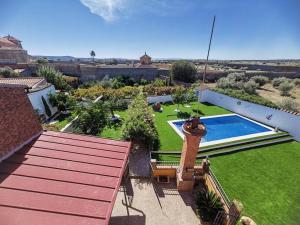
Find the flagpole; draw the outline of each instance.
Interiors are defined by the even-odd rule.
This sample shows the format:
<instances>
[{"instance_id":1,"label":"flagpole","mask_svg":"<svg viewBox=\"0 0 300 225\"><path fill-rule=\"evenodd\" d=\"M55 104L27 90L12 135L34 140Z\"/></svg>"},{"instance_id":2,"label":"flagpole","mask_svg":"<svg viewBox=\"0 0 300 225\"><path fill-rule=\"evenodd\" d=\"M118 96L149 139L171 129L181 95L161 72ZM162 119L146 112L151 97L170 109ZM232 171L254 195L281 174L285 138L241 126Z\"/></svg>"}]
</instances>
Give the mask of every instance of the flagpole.
<instances>
[{"instance_id":1,"label":"flagpole","mask_svg":"<svg viewBox=\"0 0 300 225\"><path fill-rule=\"evenodd\" d=\"M202 79L202 87L203 87L201 91L201 84L200 87L200 91L199 98L198 100L200 105L200 100L202 96L202 91L204 90L204 86L207 69L207 66L210 53L211 45L214 29L216 16L213 17L213 22L210 36L209 45L209 46L206 59L205 64L204 71Z\"/></svg>"}]
</instances>

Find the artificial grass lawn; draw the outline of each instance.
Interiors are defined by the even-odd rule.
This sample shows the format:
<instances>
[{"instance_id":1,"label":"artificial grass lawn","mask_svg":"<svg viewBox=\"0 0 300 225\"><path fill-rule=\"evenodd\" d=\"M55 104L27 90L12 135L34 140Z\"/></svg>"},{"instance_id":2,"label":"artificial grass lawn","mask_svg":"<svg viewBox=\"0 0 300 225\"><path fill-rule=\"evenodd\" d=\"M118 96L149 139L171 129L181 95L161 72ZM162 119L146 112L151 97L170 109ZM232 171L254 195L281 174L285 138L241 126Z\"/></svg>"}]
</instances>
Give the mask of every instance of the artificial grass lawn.
<instances>
[{"instance_id":1,"label":"artificial grass lawn","mask_svg":"<svg viewBox=\"0 0 300 225\"><path fill-rule=\"evenodd\" d=\"M155 121L157 128L160 140L161 145L160 150L164 151L168 150L172 151L177 150L181 150L182 146L182 140L180 136L174 131L167 121L172 120L183 119L177 116L179 115L174 111L177 107L177 105L171 104L162 104L163 112L153 112ZM203 104L195 102L188 104L192 107L188 108L181 105L180 104L179 109L186 115L194 113L193 110L200 110L200 115L205 116L225 114L231 113L231 112L217 106L207 104ZM122 139L121 130L120 126L116 128L110 127L112 128L106 127L99 136L107 138L118 139ZM126 111L116 111L115 113L121 116L122 119L126 118Z\"/></svg>"},{"instance_id":2,"label":"artificial grass lawn","mask_svg":"<svg viewBox=\"0 0 300 225\"><path fill-rule=\"evenodd\" d=\"M239 199L243 204L245 209L243 214L248 215L254 219L260 225L281 225L285 224L290 225L298 225L300 221L299 211L300 213L300 175L300 143L293 141L294 142L285 143L259 148L253 150L212 158L210 159L212 168L224 189L230 199Z\"/></svg>"}]
</instances>

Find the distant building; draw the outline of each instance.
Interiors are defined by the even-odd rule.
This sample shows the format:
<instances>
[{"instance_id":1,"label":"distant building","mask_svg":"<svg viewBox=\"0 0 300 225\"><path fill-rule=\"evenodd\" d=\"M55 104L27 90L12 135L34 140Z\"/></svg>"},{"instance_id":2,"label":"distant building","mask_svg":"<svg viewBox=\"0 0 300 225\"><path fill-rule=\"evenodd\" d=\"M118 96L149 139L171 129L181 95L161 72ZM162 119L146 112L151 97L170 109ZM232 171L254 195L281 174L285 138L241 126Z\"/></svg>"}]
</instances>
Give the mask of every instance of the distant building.
<instances>
[{"instance_id":1,"label":"distant building","mask_svg":"<svg viewBox=\"0 0 300 225\"><path fill-rule=\"evenodd\" d=\"M0 64L12 64L27 63L29 58L26 50L24 50L22 46L21 41L12 36L8 35L9 36L0 37Z\"/></svg>"},{"instance_id":2,"label":"distant building","mask_svg":"<svg viewBox=\"0 0 300 225\"><path fill-rule=\"evenodd\" d=\"M31 103L33 108L41 115L42 114L46 115L45 110L45 106L43 102L42 98L44 98L48 105L51 111L52 115L53 115L57 112L57 108L52 106L49 101L49 94L54 93L55 93L55 89L53 85L48 83L47 82L44 78L40 77L21 77L17 78L0 78L0 86L3 85L16 85L24 87L24 88Z\"/></svg>"},{"instance_id":3,"label":"distant building","mask_svg":"<svg viewBox=\"0 0 300 225\"><path fill-rule=\"evenodd\" d=\"M146 51L144 55L140 57L140 63L143 65L150 65L152 63L151 58L151 57L146 54Z\"/></svg>"}]
</instances>

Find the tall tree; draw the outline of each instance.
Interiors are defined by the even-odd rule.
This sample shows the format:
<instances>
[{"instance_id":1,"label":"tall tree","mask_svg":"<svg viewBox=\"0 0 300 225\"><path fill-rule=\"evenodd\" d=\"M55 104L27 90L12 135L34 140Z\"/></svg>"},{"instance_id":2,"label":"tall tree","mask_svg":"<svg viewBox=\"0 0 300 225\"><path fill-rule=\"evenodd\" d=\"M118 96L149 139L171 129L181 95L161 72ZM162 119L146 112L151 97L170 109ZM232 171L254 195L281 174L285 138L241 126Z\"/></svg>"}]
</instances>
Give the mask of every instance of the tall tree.
<instances>
[{"instance_id":1,"label":"tall tree","mask_svg":"<svg viewBox=\"0 0 300 225\"><path fill-rule=\"evenodd\" d=\"M96 54L94 50L91 50L90 55L92 58L92 59L94 63L94 59L96 55Z\"/></svg>"}]
</instances>

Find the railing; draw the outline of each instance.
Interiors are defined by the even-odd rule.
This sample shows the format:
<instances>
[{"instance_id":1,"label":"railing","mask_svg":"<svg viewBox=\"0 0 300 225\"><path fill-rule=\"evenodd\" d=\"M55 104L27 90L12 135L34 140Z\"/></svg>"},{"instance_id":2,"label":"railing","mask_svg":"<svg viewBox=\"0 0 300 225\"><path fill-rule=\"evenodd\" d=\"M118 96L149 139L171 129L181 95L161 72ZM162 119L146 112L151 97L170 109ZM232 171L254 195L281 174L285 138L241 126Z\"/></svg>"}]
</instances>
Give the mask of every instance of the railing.
<instances>
[{"instance_id":1,"label":"railing","mask_svg":"<svg viewBox=\"0 0 300 225\"><path fill-rule=\"evenodd\" d=\"M227 206L229 208L230 208L231 202L228 197L221 185L217 178L213 172L211 168L209 170L209 174L211 177L216 187L220 194L221 194L222 198Z\"/></svg>"},{"instance_id":2,"label":"railing","mask_svg":"<svg viewBox=\"0 0 300 225\"><path fill-rule=\"evenodd\" d=\"M181 161L157 161L157 166L179 166L180 162Z\"/></svg>"}]
</instances>

